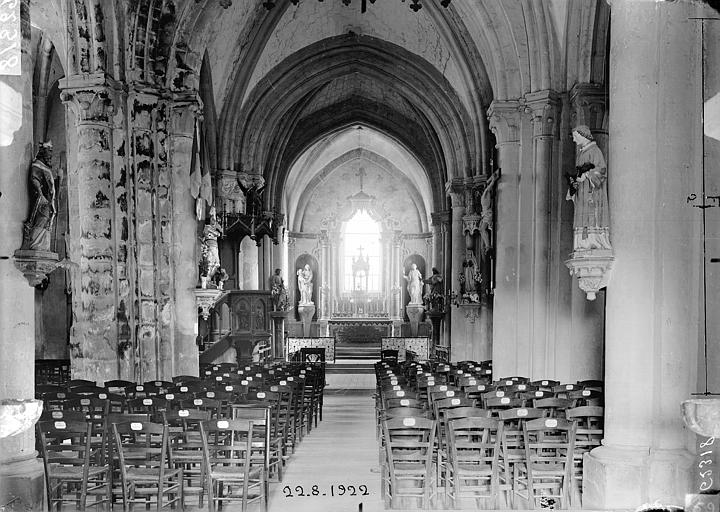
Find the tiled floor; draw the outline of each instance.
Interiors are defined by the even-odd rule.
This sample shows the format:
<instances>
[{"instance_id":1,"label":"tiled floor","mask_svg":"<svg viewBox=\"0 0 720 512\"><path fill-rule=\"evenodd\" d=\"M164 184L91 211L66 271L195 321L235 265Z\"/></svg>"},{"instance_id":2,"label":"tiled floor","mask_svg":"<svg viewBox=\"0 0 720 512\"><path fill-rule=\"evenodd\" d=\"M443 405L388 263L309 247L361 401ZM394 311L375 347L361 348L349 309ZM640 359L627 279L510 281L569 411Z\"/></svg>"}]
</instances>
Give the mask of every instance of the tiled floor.
<instances>
[{"instance_id":1,"label":"tiled floor","mask_svg":"<svg viewBox=\"0 0 720 512\"><path fill-rule=\"evenodd\" d=\"M357 390L361 389L368 390L374 390L376 385L376 379L374 374L344 373L342 374L327 374L326 377L327 386L326 390L329 391L346 389L347 390Z\"/></svg>"},{"instance_id":2,"label":"tiled floor","mask_svg":"<svg viewBox=\"0 0 720 512\"><path fill-rule=\"evenodd\" d=\"M375 436L374 403L371 390L340 389L331 385L326 391L323 421L301 443L291 459L282 483L271 483L269 512L291 511L296 512L331 512L355 511L372 512L384 510L380 492L380 474L370 471L378 467L378 447ZM353 375L337 375L351 379ZM317 495L312 497L314 488Z\"/></svg>"}]
</instances>

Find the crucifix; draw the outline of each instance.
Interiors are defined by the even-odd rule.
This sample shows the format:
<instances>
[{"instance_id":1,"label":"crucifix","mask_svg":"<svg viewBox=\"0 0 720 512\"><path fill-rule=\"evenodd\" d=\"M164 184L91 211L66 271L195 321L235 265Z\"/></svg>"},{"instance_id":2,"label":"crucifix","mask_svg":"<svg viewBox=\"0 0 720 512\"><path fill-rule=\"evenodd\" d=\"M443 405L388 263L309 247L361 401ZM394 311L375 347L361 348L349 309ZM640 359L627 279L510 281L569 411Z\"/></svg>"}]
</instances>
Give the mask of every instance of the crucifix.
<instances>
[{"instance_id":1,"label":"crucifix","mask_svg":"<svg viewBox=\"0 0 720 512\"><path fill-rule=\"evenodd\" d=\"M360 190L362 193L363 189L363 178L368 175L367 174L363 167L360 167L358 172L356 174L360 179Z\"/></svg>"}]
</instances>

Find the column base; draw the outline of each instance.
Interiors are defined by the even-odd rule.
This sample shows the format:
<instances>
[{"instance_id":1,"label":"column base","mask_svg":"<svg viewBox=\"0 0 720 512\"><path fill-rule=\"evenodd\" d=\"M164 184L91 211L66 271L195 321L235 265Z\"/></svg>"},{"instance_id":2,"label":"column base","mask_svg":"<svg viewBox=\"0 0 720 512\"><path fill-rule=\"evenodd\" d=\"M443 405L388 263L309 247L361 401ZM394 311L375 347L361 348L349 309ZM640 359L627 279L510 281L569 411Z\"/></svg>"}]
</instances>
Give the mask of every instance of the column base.
<instances>
[{"instance_id":1,"label":"column base","mask_svg":"<svg viewBox=\"0 0 720 512\"><path fill-rule=\"evenodd\" d=\"M44 470L42 462L38 459L33 458L13 462L0 464L0 510L11 511L43 510L44 496Z\"/></svg>"},{"instance_id":2,"label":"column base","mask_svg":"<svg viewBox=\"0 0 720 512\"><path fill-rule=\"evenodd\" d=\"M585 455L583 465L583 508L599 510L620 509L635 509L642 504L658 502L664 505L684 506L686 493L691 490L691 467L695 459L687 450L658 450L650 452L646 449L631 447L602 446Z\"/></svg>"}]
</instances>

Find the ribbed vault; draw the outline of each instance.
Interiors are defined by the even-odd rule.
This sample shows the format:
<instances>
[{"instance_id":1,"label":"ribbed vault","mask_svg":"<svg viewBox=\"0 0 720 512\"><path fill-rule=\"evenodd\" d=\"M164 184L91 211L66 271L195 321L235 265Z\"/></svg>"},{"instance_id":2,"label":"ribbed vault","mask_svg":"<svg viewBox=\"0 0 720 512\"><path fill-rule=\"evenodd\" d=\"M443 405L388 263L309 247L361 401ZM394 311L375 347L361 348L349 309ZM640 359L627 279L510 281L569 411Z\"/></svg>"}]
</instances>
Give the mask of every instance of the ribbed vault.
<instances>
[{"instance_id":1,"label":"ribbed vault","mask_svg":"<svg viewBox=\"0 0 720 512\"><path fill-rule=\"evenodd\" d=\"M223 125L220 161L227 168L264 174L277 201L280 197L284 175L301 152L310 144L324 136L354 123L362 122L398 140L415 154L428 173L434 189L442 191L447 178L472 175L472 156L479 151L469 134L470 116L443 76L432 67L406 50L377 39L349 34L309 46L282 62L260 81L245 104L225 112L224 117L235 120L232 126ZM332 88L337 80L353 84L353 77L357 77L357 87ZM443 197L437 197L437 207L443 207ZM392 94L375 94L381 90L393 91Z\"/></svg>"}]
</instances>

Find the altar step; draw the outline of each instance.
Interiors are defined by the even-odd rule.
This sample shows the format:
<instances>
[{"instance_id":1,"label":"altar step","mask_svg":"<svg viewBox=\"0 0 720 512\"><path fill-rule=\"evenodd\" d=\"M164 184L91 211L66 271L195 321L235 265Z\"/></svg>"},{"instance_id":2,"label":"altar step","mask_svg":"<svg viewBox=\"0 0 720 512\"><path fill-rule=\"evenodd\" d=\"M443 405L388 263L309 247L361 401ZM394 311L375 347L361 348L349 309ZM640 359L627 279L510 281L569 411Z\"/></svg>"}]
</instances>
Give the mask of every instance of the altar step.
<instances>
[{"instance_id":1,"label":"altar step","mask_svg":"<svg viewBox=\"0 0 720 512\"><path fill-rule=\"evenodd\" d=\"M370 360L376 361L380 359L380 353L381 349L380 344L372 343L365 344L336 344L335 351L335 355L336 359L363 360L369 359Z\"/></svg>"},{"instance_id":2,"label":"altar step","mask_svg":"<svg viewBox=\"0 0 720 512\"><path fill-rule=\"evenodd\" d=\"M370 359L336 359L334 363L326 363L326 373L331 374L374 374L374 364L380 358L372 358Z\"/></svg>"}]
</instances>

